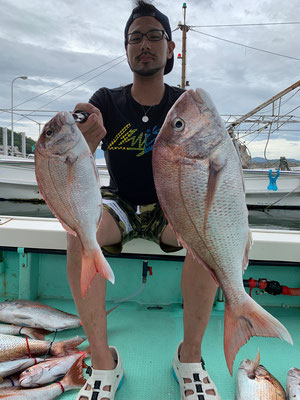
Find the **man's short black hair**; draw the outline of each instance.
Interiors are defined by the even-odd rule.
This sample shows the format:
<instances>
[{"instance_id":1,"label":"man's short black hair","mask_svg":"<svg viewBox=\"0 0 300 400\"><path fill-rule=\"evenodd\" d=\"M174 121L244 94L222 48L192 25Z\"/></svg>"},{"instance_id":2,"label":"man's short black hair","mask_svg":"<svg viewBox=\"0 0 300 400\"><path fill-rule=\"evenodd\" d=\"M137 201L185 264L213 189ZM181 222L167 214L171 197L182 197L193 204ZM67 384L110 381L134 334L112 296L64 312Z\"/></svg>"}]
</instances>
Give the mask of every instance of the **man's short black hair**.
<instances>
[{"instance_id":1,"label":"man's short black hair","mask_svg":"<svg viewBox=\"0 0 300 400\"><path fill-rule=\"evenodd\" d=\"M133 9L131 14L126 24L124 32L125 47L127 47L128 43L127 37L129 28L133 21L137 18L144 16L152 16L160 22L164 29L168 37L168 40L171 41L172 39L172 33L168 17L151 4L146 2L143 0L137 0L137 6ZM174 62L174 55L172 55L172 59L168 59L165 67L164 74L168 73L172 70Z\"/></svg>"}]
</instances>

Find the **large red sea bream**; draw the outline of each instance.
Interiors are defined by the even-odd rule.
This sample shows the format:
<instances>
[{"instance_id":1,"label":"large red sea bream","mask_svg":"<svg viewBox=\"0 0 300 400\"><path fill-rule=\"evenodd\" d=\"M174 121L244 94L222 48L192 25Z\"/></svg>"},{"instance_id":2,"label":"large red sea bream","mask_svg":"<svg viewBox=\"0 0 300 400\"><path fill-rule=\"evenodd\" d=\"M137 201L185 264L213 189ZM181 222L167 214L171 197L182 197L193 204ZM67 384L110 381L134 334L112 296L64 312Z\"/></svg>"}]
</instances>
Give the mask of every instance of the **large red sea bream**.
<instances>
[{"instance_id":1,"label":"large red sea bream","mask_svg":"<svg viewBox=\"0 0 300 400\"><path fill-rule=\"evenodd\" d=\"M53 213L59 220L67 232L79 237L82 245L81 288L84 297L92 280L97 272L114 284L114 274L103 255L96 238L97 229L101 219L102 211L102 200L98 173L94 159L86 142L71 113L65 112L60 112L46 124L35 148L35 169L36 177L41 194Z\"/></svg>"},{"instance_id":2,"label":"large red sea bream","mask_svg":"<svg viewBox=\"0 0 300 400\"><path fill-rule=\"evenodd\" d=\"M241 164L233 144L215 107L205 90L197 89L184 92L170 110L155 142L153 152L153 164L154 178L159 201L169 222L183 246L210 272L223 291L225 298L225 314L224 347L226 361L231 375L235 356L240 347L252 336L263 336L278 337L292 343L292 339L284 326L254 301L246 292L243 285L243 272L248 263L248 255L251 244L251 235L248 225L248 213L245 200L245 194Z\"/></svg>"}]
</instances>

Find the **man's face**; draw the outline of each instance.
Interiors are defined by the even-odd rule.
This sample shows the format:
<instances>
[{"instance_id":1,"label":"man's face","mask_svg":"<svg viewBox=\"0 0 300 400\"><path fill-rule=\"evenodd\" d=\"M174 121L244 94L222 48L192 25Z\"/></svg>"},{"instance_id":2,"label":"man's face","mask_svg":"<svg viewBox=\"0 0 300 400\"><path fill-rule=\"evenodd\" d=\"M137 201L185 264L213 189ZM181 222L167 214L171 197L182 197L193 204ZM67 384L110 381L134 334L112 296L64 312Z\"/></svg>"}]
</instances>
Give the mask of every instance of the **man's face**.
<instances>
[{"instance_id":1,"label":"man's face","mask_svg":"<svg viewBox=\"0 0 300 400\"><path fill-rule=\"evenodd\" d=\"M172 57L173 50L175 46L173 41L167 41L165 36L160 41L149 41L146 36L143 36L141 43L128 44L126 50L128 62L132 71L141 76L151 76L161 71L163 72L167 59ZM153 17L147 16L136 18L129 28L128 34L139 32L144 34L155 29L164 30L164 29L160 22Z\"/></svg>"}]
</instances>

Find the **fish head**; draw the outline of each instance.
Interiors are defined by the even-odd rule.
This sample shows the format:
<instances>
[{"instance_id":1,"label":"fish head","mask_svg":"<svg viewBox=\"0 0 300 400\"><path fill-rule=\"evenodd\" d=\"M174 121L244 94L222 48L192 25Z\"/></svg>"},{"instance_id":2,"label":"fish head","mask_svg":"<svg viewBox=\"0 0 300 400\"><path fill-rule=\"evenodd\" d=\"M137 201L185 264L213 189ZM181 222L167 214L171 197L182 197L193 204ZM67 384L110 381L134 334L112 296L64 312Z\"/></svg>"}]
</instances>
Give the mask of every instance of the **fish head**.
<instances>
[{"instance_id":1,"label":"fish head","mask_svg":"<svg viewBox=\"0 0 300 400\"><path fill-rule=\"evenodd\" d=\"M246 359L242 360L239 366L239 373L241 374L248 375L246 376L250 379L255 379L257 374L257 371L259 367L263 367L260 364L260 351L258 350L257 354L254 360Z\"/></svg>"},{"instance_id":2,"label":"fish head","mask_svg":"<svg viewBox=\"0 0 300 400\"><path fill-rule=\"evenodd\" d=\"M38 384L39 380L43 374L43 367L38 364L32 367L28 368L20 374L19 381L20 385L23 387L37 387L40 385Z\"/></svg>"},{"instance_id":3,"label":"fish head","mask_svg":"<svg viewBox=\"0 0 300 400\"><path fill-rule=\"evenodd\" d=\"M183 93L177 100L169 111L155 143L162 142L166 146L170 147L179 154L179 156L191 159L197 158L200 159L206 159L222 142L227 134L223 123L212 101L207 93L201 89L196 89L196 91L190 90Z\"/></svg>"},{"instance_id":4,"label":"fish head","mask_svg":"<svg viewBox=\"0 0 300 400\"><path fill-rule=\"evenodd\" d=\"M38 153L45 157L54 157L61 158L74 148L80 139L81 132L77 126L73 117L70 112L59 112L47 123L46 123L40 136L37 142L35 149L36 156Z\"/></svg>"},{"instance_id":5,"label":"fish head","mask_svg":"<svg viewBox=\"0 0 300 400\"><path fill-rule=\"evenodd\" d=\"M240 363L239 368L239 373L245 375L250 379L255 379L256 375L256 366L255 366L253 361L248 359L245 359Z\"/></svg>"},{"instance_id":6,"label":"fish head","mask_svg":"<svg viewBox=\"0 0 300 400\"><path fill-rule=\"evenodd\" d=\"M298 381L300 386L300 369L299 369L295 367L291 368L290 368L288 372L288 379L291 380Z\"/></svg>"}]
</instances>

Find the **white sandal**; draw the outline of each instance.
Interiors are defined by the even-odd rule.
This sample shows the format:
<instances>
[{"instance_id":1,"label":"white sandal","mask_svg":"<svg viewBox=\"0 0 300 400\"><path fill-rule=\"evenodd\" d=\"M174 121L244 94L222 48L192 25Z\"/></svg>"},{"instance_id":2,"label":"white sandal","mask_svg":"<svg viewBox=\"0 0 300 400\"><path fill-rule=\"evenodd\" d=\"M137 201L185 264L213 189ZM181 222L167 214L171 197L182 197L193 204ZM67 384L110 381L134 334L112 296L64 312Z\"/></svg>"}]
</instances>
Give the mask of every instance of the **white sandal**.
<instances>
[{"instance_id":1,"label":"white sandal","mask_svg":"<svg viewBox=\"0 0 300 400\"><path fill-rule=\"evenodd\" d=\"M96 370L91 367L88 367L87 372L90 375L85 384L76 396L76 400L84 398L91 400L98 400L107 399L114 400L116 391L119 389L123 382L124 374L122 362L119 355L118 351L115 347L111 346L110 349L112 353L113 357L116 362L116 368L112 370ZM110 385L110 391L104 391L103 388Z\"/></svg>"},{"instance_id":2,"label":"white sandal","mask_svg":"<svg viewBox=\"0 0 300 400\"><path fill-rule=\"evenodd\" d=\"M221 398L214 383L212 381L204 367L204 362L202 358L201 363L180 363L179 358L180 351L183 341L179 345L174 358L173 365L173 373L176 380L180 386L181 396L181 400L221 400ZM207 394L208 390L213 390L215 394ZM186 392L191 390L193 394L187 396ZM184 379L188 379L191 381L185 384Z\"/></svg>"}]
</instances>

